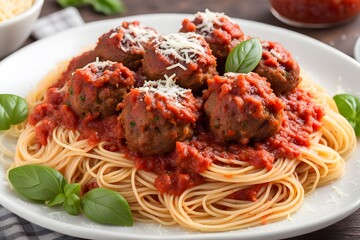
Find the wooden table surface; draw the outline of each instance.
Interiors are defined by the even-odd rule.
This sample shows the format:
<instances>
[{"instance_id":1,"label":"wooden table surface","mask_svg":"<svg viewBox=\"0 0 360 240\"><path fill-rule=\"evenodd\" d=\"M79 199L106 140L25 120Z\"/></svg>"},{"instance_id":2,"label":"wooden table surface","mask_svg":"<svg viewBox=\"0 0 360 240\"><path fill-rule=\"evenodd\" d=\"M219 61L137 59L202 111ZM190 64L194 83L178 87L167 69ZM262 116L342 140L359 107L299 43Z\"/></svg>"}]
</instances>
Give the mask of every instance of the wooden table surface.
<instances>
[{"instance_id":1,"label":"wooden table surface","mask_svg":"<svg viewBox=\"0 0 360 240\"><path fill-rule=\"evenodd\" d=\"M79 10L85 22L89 22L106 19L138 14L159 13L194 13L198 11L203 11L207 8L213 11L224 12L230 17L234 17L261 22L285 28L299 32L324 42L353 57L353 48L356 40L360 35L360 17L349 23L337 27L326 29L301 29L288 26L280 22L272 16L269 10L269 4L267 0L176 0L123 0L127 10L124 14L109 16L105 16L95 12L89 7L80 7ZM298 237L290 238L293 240L301 240L322 239L331 240L335 239L348 240L360 239L360 209L346 218L324 229ZM60 6L57 4L56 0L46 0L40 16L45 16L53 12L61 10ZM24 45L32 43L36 40L30 37Z\"/></svg>"}]
</instances>

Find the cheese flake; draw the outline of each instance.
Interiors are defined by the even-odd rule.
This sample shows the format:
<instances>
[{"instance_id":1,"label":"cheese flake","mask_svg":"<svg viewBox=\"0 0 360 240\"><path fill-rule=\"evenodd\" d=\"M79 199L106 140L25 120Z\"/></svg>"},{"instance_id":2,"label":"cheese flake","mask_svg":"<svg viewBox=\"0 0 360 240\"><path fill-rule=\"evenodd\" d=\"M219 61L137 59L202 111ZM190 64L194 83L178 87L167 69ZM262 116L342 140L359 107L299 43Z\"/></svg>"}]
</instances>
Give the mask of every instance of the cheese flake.
<instances>
[{"instance_id":1,"label":"cheese flake","mask_svg":"<svg viewBox=\"0 0 360 240\"><path fill-rule=\"evenodd\" d=\"M337 187L336 186L332 186L333 190L341 197L349 197L350 195L344 192Z\"/></svg>"},{"instance_id":2,"label":"cheese flake","mask_svg":"<svg viewBox=\"0 0 360 240\"><path fill-rule=\"evenodd\" d=\"M178 67L185 71L187 68L181 64L179 63L175 63L177 64L174 64L166 68L166 70L170 70L175 68Z\"/></svg>"}]
</instances>

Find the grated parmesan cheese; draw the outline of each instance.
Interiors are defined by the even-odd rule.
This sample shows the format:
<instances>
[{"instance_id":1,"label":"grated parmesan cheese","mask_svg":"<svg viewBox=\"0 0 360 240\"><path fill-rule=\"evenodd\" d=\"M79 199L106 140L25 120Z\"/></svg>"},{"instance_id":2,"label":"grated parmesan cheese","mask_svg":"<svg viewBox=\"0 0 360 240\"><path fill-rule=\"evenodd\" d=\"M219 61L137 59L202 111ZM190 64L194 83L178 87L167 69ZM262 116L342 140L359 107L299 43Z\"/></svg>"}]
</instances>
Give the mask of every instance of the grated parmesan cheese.
<instances>
[{"instance_id":1,"label":"grated parmesan cheese","mask_svg":"<svg viewBox=\"0 0 360 240\"><path fill-rule=\"evenodd\" d=\"M202 23L196 26L197 30L202 34L206 35L211 33L214 29L214 24L218 25L220 27L222 26L222 22L219 20L225 17L226 18L230 21L230 20L224 13L214 12L211 11L207 9L206 8L205 12L200 12L196 13L195 17L197 18L201 18L202 19Z\"/></svg>"},{"instance_id":2,"label":"grated parmesan cheese","mask_svg":"<svg viewBox=\"0 0 360 240\"><path fill-rule=\"evenodd\" d=\"M224 77L230 78L239 76L240 75L247 75L249 76L253 74L252 72L246 73L240 73L230 72L226 72L224 75Z\"/></svg>"},{"instance_id":3,"label":"grated parmesan cheese","mask_svg":"<svg viewBox=\"0 0 360 240\"><path fill-rule=\"evenodd\" d=\"M175 68L178 67L185 71L186 69L187 71L187 68L181 64L180 63L176 63L176 64L170 66L166 68L166 70L170 70Z\"/></svg>"},{"instance_id":4,"label":"grated parmesan cheese","mask_svg":"<svg viewBox=\"0 0 360 240\"><path fill-rule=\"evenodd\" d=\"M126 29L122 26L117 27L114 31L108 38L112 38L117 35L118 31L122 31L124 35L121 41L118 46L120 48L125 52L129 51L130 46L130 42L131 43L136 47L141 48L139 49L144 49L142 43L148 42L153 38L157 37L158 35L154 30L147 28L145 28L141 25L135 25L131 22Z\"/></svg>"},{"instance_id":5,"label":"grated parmesan cheese","mask_svg":"<svg viewBox=\"0 0 360 240\"><path fill-rule=\"evenodd\" d=\"M333 190L341 197L349 197L350 195L346 193L345 193L337 187L336 186L332 186Z\"/></svg>"},{"instance_id":6,"label":"grated parmesan cheese","mask_svg":"<svg viewBox=\"0 0 360 240\"><path fill-rule=\"evenodd\" d=\"M104 61L99 61L99 60L98 56L95 61L87 64L87 65L82 68L82 69L86 69L87 68L93 66L100 70L100 71L104 69L105 67L110 66L114 64L116 64L116 62L108 61L110 60Z\"/></svg>"},{"instance_id":7,"label":"grated parmesan cheese","mask_svg":"<svg viewBox=\"0 0 360 240\"><path fill-rule=\"evenodd\" d=\"M197 54L204 55L205 53L205 49L201 44L199 40L200 35L192 32L187 33L176 33L163 35L159 38L155 39L155 47L157 47L156 52L168 57L172 56L180 61L185 61L185 63L195 62Z\"/></svg>"},{"instance_id":8,"label":"grated parmesan cheese","mask_svg":"<svg viewBox=\"0 0 360 240\"><path fill-rule=\"evenodd\" d=\"M280 60L285 58L281 55L281 54L277 52L273 49L272 49L269 51L270 53L271 54L278 59L280 59Z\"/></svg>"},{"instance_id":9,"label":"grated parmesan cheese","mask_svg":"<svg viewBox=\"0 0 360 240\"><path fill-rule=\"evenodd\" d=\"M164 75L165 79L161 79L156 81L146 81L143 86L138 89L142 92L153 94L157 94L168 97L173 100L174 100L174 104L178 106L179 107L183 107L177 100L178 97L181 97L186 98L186 94L190 92L192 90L183 88L176 84L176 82L174 78L177 74L173 74L169 77L166 75Z\"/></svg>"}]
</instances>

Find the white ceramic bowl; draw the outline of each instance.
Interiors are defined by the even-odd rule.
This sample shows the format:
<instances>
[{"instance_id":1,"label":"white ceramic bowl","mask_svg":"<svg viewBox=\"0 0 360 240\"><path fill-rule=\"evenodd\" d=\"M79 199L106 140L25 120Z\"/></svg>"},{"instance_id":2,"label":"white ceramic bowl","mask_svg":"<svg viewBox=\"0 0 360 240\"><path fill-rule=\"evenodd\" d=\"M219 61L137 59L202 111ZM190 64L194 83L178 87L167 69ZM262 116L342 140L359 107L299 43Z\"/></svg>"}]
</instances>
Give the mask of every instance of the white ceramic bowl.
<instances>
[{"instance_id":1,"label":"white ceramic bowl","mask_svg":"<svg viewBox=\"0 0 360 240\"><path fill-rule=\"evenodd\" d=\"M6 56L20 47L26 40L29 36L31 32L32 28L38 17L41 11L44 1L45 0L35 0L32 6L24 12L13 18L0 22L0 59Z\"/></svg>"},{"instance_id":2,"label":"white ceramic bowl","mask_svg":"<svg viewBox=\"0 0 360 240\"><path fill-rule=\"evenodd\" d=\"M360 62L360 38L359 36L355 44L354 49L354 56L357 61Z\"/></svg>"}]
</instances>

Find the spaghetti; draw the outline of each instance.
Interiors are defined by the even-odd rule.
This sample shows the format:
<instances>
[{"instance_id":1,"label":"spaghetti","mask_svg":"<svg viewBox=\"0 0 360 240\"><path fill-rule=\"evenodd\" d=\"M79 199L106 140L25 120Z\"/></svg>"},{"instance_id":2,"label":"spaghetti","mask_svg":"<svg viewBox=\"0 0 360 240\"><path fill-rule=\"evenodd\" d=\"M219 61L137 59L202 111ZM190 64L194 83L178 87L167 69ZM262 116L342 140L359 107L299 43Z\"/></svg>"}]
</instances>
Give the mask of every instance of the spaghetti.
<instances>
[{"instance_id":1,"label":"spaghetti","mask_svg":"<svg viewBox=\"0 0 360 240\"><path fill-rule=\"evenodd\" d=\"M157 222L163 225L169 226L178 224L186 228L208 232L229 231L277 221L286 218L300 208L306 195L311 193L319 186L324 185L342 176L344 172L345 159L349 157L356 147L356 138L351 125L338 112L333 100L304 74L301 74L302 81L292 93L300 94L300 97L311 96L311 106L321 106L325 115L321 119L322 127L309 135L309 146L296 147L297 152L293 157L277 157L270 166L257 166L251 162L230 154L214 154L215 158L204 171L197 172L201 181L174 194L165 190L161 191L156 183L161 173L141 167L138 162L147 160L123 148L112 148L107 141L89 142L79 129L70 129L60 124L55 127L45 144L39 144L37 137L37 126L42 125L42 120L35 125L28 123L14 127L6 133L18 139L15 153L4 151L5 147L0 143L1 150L14 159L13 167L28 164L40 164L49 166L61 172L69 182L78 182L85 192L94 187L105 187L119 192L129 203L135 220L143 222ZM51 72L27 98L30 109L48 101L48 88L55 85L60 92L70 86L59 80L69 63L62 63L58 70ZM291 101L283 98L282 102Z\"/></svg>"}]
</instances>

